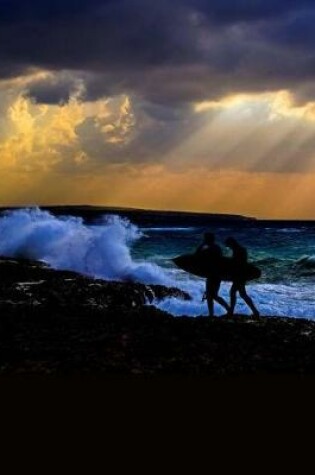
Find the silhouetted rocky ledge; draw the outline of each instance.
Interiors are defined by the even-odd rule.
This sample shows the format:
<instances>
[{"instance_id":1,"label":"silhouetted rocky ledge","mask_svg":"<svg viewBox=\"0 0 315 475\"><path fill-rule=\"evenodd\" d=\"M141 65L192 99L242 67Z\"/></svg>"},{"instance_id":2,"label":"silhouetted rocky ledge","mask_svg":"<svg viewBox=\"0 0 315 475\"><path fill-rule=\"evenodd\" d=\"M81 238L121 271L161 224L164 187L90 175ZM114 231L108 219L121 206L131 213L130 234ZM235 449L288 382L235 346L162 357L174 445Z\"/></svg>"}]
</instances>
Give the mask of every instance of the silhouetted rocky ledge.
<instances>
[{"instance_id":1,"label":"silhouetted rocky ledge","mask_svg":"<svg viewBox=\"0 0 315 475\"><path fill-rule=\"evenodd\" d=\"M130 283L108 282L90 279L72 272L54 270L38 262L19 259L0 258L0 375L89 375L140 376L179 375L192 376L259 375L313 375L315 371L315 322L299 319L265 317L255 320L240 315L232 319L218 318L175 318L145 303L171 295L187 299L188 295L177 289Z\"/></svg>"}]
</instances>

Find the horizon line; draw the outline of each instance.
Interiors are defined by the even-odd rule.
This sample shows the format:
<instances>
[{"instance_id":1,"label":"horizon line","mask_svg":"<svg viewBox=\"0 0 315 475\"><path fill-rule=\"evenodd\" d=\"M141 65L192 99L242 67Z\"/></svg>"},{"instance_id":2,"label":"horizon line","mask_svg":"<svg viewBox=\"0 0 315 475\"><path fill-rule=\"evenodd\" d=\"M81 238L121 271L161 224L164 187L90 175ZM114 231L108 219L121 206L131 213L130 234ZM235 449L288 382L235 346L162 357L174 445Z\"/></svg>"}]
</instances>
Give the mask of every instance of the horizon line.
<instances>
[{"instance_id":1,"label":"horizon line","mask_svg":"<svg viewBox=\"0 0 315 475\"><path fill-rule=\"evenodd\" d=\"M22 204L20 205L0 205L0 210L12 209L41 208L87 208L119 210L124 211L164 213L192 214L197 215L203 215L233 217L247 220L260 221L270 221L311 222L315 222L315 218L274 218L250 216L237 213L229 213L204 211L188 210L165 209L147 208L110 205L82 204Z\"/></svg>"}]
</instances>

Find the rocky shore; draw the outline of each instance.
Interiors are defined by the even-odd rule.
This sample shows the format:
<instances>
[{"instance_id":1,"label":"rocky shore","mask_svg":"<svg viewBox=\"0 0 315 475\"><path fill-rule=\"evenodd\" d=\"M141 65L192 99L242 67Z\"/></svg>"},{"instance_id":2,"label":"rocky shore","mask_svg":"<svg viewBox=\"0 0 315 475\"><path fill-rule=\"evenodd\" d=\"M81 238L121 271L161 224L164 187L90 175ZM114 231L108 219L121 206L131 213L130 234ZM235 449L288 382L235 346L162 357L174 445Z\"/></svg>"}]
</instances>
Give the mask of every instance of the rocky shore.
<instances>
[{"instance_id":1,"label":"rocky shore","mask_svg":"<svg viewBox=\"0 0 315 475\"><path fill-rule=\"evenodd\" d=\"M20 259L0 258L0 375L46 375L71 376L82 375L97 376L104 375L141 377L160 376L213 376L266 375L313 375L315 371L315 322L303 319L266 317L256 320L243 316L237 316L233 319L219 318L176 318L149 305L155 299L160 299L170 295L189 300L189 295L177 289L133 283L109 282L88 278L72 272L54 270L39 262Z\"/></svg>"}]
</instances>

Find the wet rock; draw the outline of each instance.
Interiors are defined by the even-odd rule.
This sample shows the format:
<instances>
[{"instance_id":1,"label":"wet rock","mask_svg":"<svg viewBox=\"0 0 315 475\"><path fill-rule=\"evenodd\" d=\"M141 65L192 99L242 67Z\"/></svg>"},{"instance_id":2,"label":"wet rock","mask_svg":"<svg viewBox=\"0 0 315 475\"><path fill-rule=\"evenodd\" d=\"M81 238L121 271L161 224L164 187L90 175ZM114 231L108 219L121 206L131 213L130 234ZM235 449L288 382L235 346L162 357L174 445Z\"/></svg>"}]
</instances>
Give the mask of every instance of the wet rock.
<instances>
[{"instance_id":1,"label":"wet rock","mask_svg":"<svg viewBox=\"0 0 315 475\"><path fill-rule=\"evenodd\" d=\"M255 319L240 315L231 319L175 317L146 304L156 298L175 296L188 299L188 295L176 289L139 284L93 280L72 272L52 270L41 262L1 258L0 263L0 375L40 374L45 375L128 375L135 378L157 375L213 376L240 375L291 375L306 376L315 374L315 322L304 319L266 317Z\"/></svg>"},{"instance_id":2,"label":"wet rock","mask_svg":"<svg viewBox=\"0 0 315 475\"><path fill-rule=\"evenodd\" d=\"M107 308L111 307L128 308L138 308L148 303L152 303L154 299L158 300L172 296L187 300L190 298L188 294L176 288L169 288L159 285L146 285L138 283L124 282L109 282L102 280L97 280L69 271L59 271L49 268L45 263L23 259L9 259L0 257L0 303L5 302L30 304L36 300L37 305L54 306L80 306Z\"/></svg>"}]
</instances>

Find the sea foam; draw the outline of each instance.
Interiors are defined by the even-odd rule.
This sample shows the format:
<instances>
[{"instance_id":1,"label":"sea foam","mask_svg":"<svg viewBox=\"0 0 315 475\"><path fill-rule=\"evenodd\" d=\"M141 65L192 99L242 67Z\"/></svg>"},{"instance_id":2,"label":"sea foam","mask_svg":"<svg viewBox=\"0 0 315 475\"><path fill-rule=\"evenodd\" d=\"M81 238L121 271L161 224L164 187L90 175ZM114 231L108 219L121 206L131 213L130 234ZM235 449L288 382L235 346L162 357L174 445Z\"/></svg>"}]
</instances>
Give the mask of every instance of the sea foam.
<instances>
[{"instance_id":1,"label":"sea foam","mask_svg":"<svg viewBox=\"0 0 315 475\"><path fill-rule=\"evenodd\" d=\"M46 211L42 211L38 208L23 209L6 212L0 219L0 255L12 257L22 257L44 261L54 268L59 269L71 270L94 277L110 280L135 281L145 283L173 285L170 278L162 268L153 263L142 261L135 262L131 257L130 246L142 236L140 230L127 220L117 216L105 216L95 225L86 225L82 218L69 216L57 217Z\"/></svg>"},{"instance_id":2,"label":"sea foam","mask_svg":"<svg viewBox=\"0 0 315 475\"><path fill-rule=\"evenodd\" d=\"M161 284L167 286L175 286L188 292L192 298L190 302L175 298L168 298L153 304L177 316L182 315L194 316L207 314L207 304L201 300L204 290L204 280L191 277L186 273L175 268L164 268L152 262L133 259L131 249L138 239L150 239L142 234L138 227L118 216L104 216L95 224L86 224L82 218L69 216L57 217L38 208L32 208L5 212L0 217L0 255L11 257L22 257L44 261L54 268L72 270L93 277L108 280L131 281L149 284ZM248 286L248 290L263 315L273 315L315 318L315 303L313 285L292 285L257 283ZM219 293L228 301L230 284L223 282ZM243 301L238 301L236 309L237 313L250 314ZM306 256L301 259L300 264L310 266L314 264L313 256ZM225 312L219 305L215 304L216 315L221 315Z\"/></svg>"}]
</instances>

